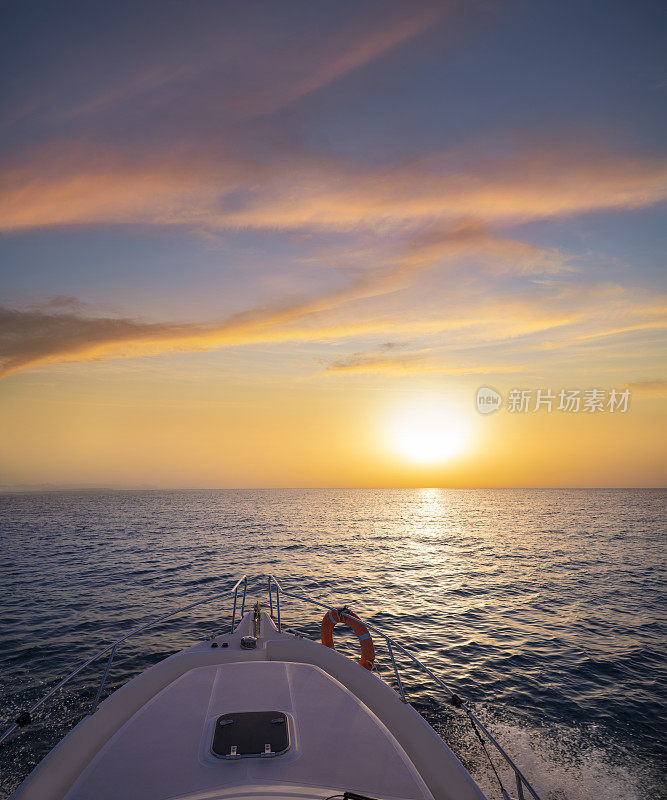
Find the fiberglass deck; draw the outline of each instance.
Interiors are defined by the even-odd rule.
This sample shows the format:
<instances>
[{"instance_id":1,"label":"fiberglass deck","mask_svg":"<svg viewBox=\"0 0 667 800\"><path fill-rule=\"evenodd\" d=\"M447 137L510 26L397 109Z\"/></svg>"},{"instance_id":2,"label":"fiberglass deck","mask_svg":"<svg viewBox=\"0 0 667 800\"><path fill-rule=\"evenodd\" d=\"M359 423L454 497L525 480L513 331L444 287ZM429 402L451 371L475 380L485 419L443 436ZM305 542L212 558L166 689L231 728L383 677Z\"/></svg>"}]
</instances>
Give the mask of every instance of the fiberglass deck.
<instances>
[{"instance_id":1,"label":"fiberglass deck","mask_svg":"<svg viewBox=\"0 0 667 800\"><path fill-rule=\"evenodd\" d=\"M227 796L232 786L265 786L268 795L292 785L313 789L307 796L323 798L346 789L389 800L422 800L433 798L398 742L377 717L347 688L315 665L274 661L250 661L200 667L186 672L138 710L96 754L66 795L66 800L166 800L170 798L217 798ZM289 748L283 755L227 760L216 757L211 750L217 720L224 714L268 710L284 712L289 722Z\"/></svg>"}]
</instances>

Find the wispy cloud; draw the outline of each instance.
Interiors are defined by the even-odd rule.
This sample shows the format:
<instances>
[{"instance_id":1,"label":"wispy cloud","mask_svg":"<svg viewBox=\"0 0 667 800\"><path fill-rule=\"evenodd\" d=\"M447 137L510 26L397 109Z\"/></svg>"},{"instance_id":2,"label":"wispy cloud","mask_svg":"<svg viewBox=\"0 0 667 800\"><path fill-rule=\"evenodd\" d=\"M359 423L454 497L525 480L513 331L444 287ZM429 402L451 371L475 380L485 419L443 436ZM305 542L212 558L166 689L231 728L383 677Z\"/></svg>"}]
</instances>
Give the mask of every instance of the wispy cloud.
<instances>
[{"instance_id":1,"label":"wispy cloud","mask_svg":"<svg viewBox=\"0 0 667 800\"><path fill-rule=\"evenodd\" d=\"M300 47L293 47L289 55L282 54L281 62L292 67L294 77L292 81L281 80L278 85L255 92L245 92L242 102L236 104L236 108L243 118L273 113L311 94L320 90L353 71L374 61L392 49L419 34L445 14L453 4L440 3L413 7L405 14L406 9L397 17L394 12L383 19L374 14L372 19L358 17L352 25L341 31L331 31L323 37L319 36L315 44L304 44ZM269 75L276 66L274 62L270 64L262 64L264 75Z\"/></svg>"},{"instance_id":2,"label":"wispy cloud","mask_svg":"<svg viewBox=\"0 0 667 800\"><path fill-rule=\"evenodd\" d=\"M387 226L415 226L442 220L478 219L482 224L512 223L593 211L646 207L667 198L667 161L653 158L616 158L567 153L526 154L469 172L443 159L403 167L365 168L338 159L291 154L289 160L273 164L250 161L247 155L232 152L216 159L217 166L194 157L178 157L165 161L142 158L141 163L109 153L104 159L91 153L88 160L84 148L75 155L49 152L29 164L6 165L0 195L0 230L8 231L53 226L93 224L124 224L183 225L206 228L247 228L277 230L348 230L363 227L386 230Z\"/></svg>"},{"instance_id":3,"label":"wispy cloud","mask_svg":"<svg viewBox=\"0 0 667 800\"><path fill-rule=\"evenodd\" d=\"M20 85L9 85L3 125L7 130L29 117L32 134L42 129L50 135L67 123L76 122L78 130L94 130L100 140L109 136L99 121L110 124L117 115L126 117L124 133L132 139L144 127L159 126L172 145L186 129L189 137L223 130L254 117L273 114L373 62L457 10L457 1L418 4L366 3L352 9L302 7L297 25L288 8L277 15L247 5L211 4L199 9L196 16L183 7L158 5L153 14L115 15L113 7L96 9L96 23L101 28L107 23L104 35L96 37L96 51L91 51L89 29L78 30L76 24L59 33L59 46L49 61L49 71L24 69ZM118 59L118 48L122 41L123 58ZM153 24L157 15L161 25Z\"/></svg>"},{"instance_id":4,"label":"wispy cloud","mask_svg":"<svg viewBox=\"0 0 667 800\"><path fill-rule=\"evenodd\" d=\"M401 252L388 258L375 253L376 264L352 265L348 283L340 288L318 291L307 297L281 299L237 313L223 320L206 323L175 322L153 323L127 318L91 316L84 305L69 297L56 297L25 310L0 308L0 366L4 375L32 365L63 360L85 360L188 349L192 350L242 344L259 341L320 340L402 328L395 319L373 309L358 310L360 302L376 300L409 288L423 271L435 267L446 268L464 254L490 259L492 271L552 271L560 264L558 254L498 237L478 223L467 221L456 225L425 229L408 237L401 245ZM416 321L411 319L407 327L412 331ZM427 329L433 326L433 321L426 323Z\"/></svg>"},{"instance_id":5,"label":"wispy cloud","mask_svg":"<svg viewBox=\"0 0 667 800\"><path fill-rule=\"evenodd\" d=\"M284 303L268 306L206 324L183 322L153 323L135 319L91 316L75 311L66 313L48 308L25 311L0 308L0 374L5 375L30 366L68 361L82 361L238 346L256 343L319 342L381 336L377 349L335 359L327 368L332 373L374 372L450 374L520 371L527 357L550 349L556 352L579 349L591 341L609 339L618 329L618 317L624 315L626 331L660 330L667 306L664 298L652 298L611 285L551 285L547 283L523 295L501 296L491 300L481 294L459 295L446 312L425 318L418 307L414 314L360 313L354 304L348 307L346 300L360 296L359 288L349 291L346 299L338 293L292 304ZM423 348L389 347L381 342L389 331L398 336L431 341ZM474 354L502 344L502 348L480 361ZM591 299L604 297L604 303L598 308Z\"/></svg>"},{"instance_id":6,"label":"wispy cloud","mask_svg":"<svg viewBox=\"0 0 667 800\"><path fill-rule=\"evenodd\" d=\"M351 356L333 361L327 368L328 372L339 374L381 373L399 375L409 374L436 375L456 375L517 373L523 371L523 367L519 365L505 365L490 363L479 365L468 363L455 363L451 360L439 359L420 354L396 356L387 356L358 353Z\"/></svg>"},{"instance_id":7,"label":"wispy cloud","mask_svg":"<svg viewBox=\"0 0 667 800\"><path fill-rule=\"evenodd\" d=\"M199 22L182 30L177 8L168 26L128 42L127 58L120 67L114 47L103 53L90 80L72 81L85 67L85 46L60 54L50 73L36 77L32 98L16 91L3 124L11 142L3 157L0 190L0 232L26 232L34 229L116 225L179 226L214 237L241 230L281 236L372 238L367 252L345 258L345 284L288 296L206 324L184 321L155 323L127 316L94 315L73 298L57 297L44 305L0 310L0 362L4 374L38 364L278 341L317 341L358 336L446 336L448 345L515 339L549 331L538 344L541 349L576 347L631 331L657 329L659 311L621 288L619 298L597 283L606 300L604 314L598 308L600 296L562 280L576 260L562 248L537 246L512 233L520 223L595 212L648 207L667 198L667 161L653 156L632 156L524 141L489 149L440 146L420 156L373 156L309 139L291 117L308 107L307 99L382 58L457 12L462 3L370 4L328 26L315 14L274 34L271 20L242 8L212 12L209 26ZM328 367L331 372L460 370L465 366L419 353L377 348L338 359ZM428 298L413 310L407 302L435 273L443 282L444 309L428 314ZM331 286L329 253L323 245L318 253L320 285ZM536 278L556 277L563 282L538 288ZM402 292L403 308L399 314L389 303ZM514 297L505 289L514 280Z\"/></svg>"},{"instance_id":8,"label":"wispy cloud","mask_svg":"<svg viewBox=\"0 0 667 800\"><path fill-rule=\"evenodd\" d=\"M667 380L663 379L654 379L650 380L636 381L628 385L634 395L647 398L667 398Z\"/></svg>"}]
</instances>

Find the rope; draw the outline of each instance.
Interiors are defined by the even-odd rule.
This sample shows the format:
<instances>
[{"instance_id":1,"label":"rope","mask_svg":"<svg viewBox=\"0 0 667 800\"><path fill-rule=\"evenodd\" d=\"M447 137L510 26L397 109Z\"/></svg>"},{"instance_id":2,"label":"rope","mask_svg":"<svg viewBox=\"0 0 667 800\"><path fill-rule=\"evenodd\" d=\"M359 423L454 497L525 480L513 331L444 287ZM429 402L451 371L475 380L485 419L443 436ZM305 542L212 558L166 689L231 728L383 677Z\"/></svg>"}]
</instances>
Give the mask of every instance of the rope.
<instances>
[{"instance_id":1,"label":"rope","mask_svg":"<svg viewBox=\"0 0 667 800\"><path fill-rule=\"evenodd\" d=\"M480 742L498 782L503 798L508 796L503 784L489 753L486 744L477 727L474 720L469 711L465 710L475 733Z\"/></svg>"}]
</instances>

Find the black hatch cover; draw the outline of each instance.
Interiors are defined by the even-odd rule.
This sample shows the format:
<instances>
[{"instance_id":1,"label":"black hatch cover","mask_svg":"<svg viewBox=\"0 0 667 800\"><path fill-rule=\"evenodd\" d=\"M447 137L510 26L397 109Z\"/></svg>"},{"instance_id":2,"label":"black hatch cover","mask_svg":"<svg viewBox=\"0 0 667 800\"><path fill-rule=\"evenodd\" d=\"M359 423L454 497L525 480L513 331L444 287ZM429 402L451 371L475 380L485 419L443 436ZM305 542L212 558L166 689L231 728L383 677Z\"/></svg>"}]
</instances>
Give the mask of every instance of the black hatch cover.
<instances>
[{"instance_id":1,"label":"black hatch cover","mask_svg":"<svg viewBox=\"0 0 667 800\"><path fill-rule=\"evenodd\" d=\"M211 749L213 754L219 757L230 759L245 757L274 757L289 750L289 722L285 713L277 711L257 711L255 712L236 712L223 715L217 718Z\"/></svg>"}]
</instances>

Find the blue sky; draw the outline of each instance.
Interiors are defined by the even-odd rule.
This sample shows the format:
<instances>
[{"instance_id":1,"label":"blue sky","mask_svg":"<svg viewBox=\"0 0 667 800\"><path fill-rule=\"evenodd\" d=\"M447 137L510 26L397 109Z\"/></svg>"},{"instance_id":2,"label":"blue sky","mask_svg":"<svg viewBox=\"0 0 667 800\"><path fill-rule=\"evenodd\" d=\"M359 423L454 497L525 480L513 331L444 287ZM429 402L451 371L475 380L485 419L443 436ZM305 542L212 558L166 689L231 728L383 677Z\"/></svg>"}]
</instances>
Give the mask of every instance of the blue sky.
<instances>
[{"instance_id":1,"label":"blue sky","mask_svg":"<svg viewBox=\"0 0 667 800\"><path fill-rule=\"evenodd\" d=\"M665 113L664 5L651 2L351 2L289 3L165 2L7 2L0 11L0 71L4 83L0 111L0 364L6 379L29 391L33 371L71 381L74 369L91 376L108 360L118 375L149 357L164 370L228 368L243 382L251 375L299 375L305 386L314 375L384 382L410 379L454 386L466 376L521 374L526 381L587 374L601 381L664 386Z\"/></svg>"}]
</instances>

